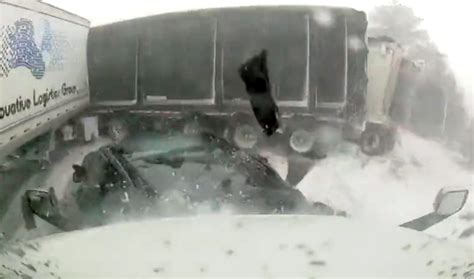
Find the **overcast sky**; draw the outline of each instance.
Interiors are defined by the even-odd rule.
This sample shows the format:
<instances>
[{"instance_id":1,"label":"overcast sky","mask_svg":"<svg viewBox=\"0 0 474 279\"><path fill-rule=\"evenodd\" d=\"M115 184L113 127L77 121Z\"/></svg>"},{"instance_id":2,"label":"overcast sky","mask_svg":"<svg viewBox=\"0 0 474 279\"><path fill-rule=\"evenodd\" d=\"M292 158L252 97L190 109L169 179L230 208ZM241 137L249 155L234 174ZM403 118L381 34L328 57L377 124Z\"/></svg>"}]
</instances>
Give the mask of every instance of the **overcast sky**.
<instances>
[{"instance_id":1,"label":"overcast sky","mask_svg":"<svg viewBox=\"0 0 474 279\"><path fill-rule=\"evenodd\" d=\"M168 1L158 0L135 0L131 1L105 0L43 0L54 5L89 19L93 26L138 17L168 12L202 8L232 6L265 5L317 5L348 6L368 12L376 5L392 3L391 0L263 0L256 1L246 0L172 0ZM470 1L466 0L399 0L398 2L412 7L417 15L425 20L422 25L429 32L431 37L443 52L447 54L453 68L457 74L459 83L466 90L471 109L474 96L472 79L474 78L474 44L471 27L474 23Z\"/></svg>"}]
</instances>

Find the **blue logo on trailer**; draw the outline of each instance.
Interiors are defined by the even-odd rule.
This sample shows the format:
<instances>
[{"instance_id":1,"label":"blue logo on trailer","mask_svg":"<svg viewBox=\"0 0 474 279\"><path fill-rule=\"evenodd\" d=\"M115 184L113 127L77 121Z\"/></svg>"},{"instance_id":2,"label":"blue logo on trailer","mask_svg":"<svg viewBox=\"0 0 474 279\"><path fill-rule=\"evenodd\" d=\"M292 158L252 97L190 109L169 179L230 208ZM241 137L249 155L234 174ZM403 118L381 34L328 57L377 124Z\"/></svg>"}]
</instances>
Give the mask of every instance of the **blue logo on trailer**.
<instances>
[{"instance_id":1,"label":"blue logo on trailer","mask_svg":"<svg viewBox=\"0 0 474 279\"><path fill-rule=\"evenodd\" d=\"M58 32L54 32L51 27L49 22L45 20L44 25L44 33L43 38L41 44L41 52L49 54L49 59L44 58L48 62L46 67L48 71L59 71L64 69L64 64L66 60L64 55L66 51L71 49L69 42L66 37L62 34Z\"/></svg>"},{"instance_id":2,"label":"blue logo on trailer","mask_svg":"<svg viewBox=\"0 0 474 279\"><path fill-rule=\"evenodd\" d=\"M34 40L34 28L31 20L25 19L21 19L15 22L14 27L8 26L6 27L6 31L2 39L2 47L1 68L4 75L7 76L9 71L19 67L27 67L35 78L40 79L44 76L45 66L42 55Z\"/></svg>"},{"instance_id":3,"label":"blue logo on trailer","mask_svg":"<svg viewBox=\"0 0 474 279\"><path fill-rule=\"evenodd\" d=\"M18 20L12 25L2 26L0 30L0 77L7 77L10 72L15 69L20 67L24 67L28 68L36 79L42 79L46 70L51 71L62 70L64 63L64 50L70 46L64 35L53 32L48 21L44 20L44 33L40 45L36 43L34 38L35 34L34 26L31 20L22 18Z\"/></svg>"}]
</instances>

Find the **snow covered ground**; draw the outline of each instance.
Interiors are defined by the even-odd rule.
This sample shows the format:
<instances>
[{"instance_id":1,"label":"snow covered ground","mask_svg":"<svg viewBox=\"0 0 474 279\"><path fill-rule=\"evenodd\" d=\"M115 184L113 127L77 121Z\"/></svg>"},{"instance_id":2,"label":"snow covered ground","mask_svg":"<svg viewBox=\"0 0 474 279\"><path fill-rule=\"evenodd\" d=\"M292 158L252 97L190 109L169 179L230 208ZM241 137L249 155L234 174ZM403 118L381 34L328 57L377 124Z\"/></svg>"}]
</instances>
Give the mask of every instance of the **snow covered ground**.
<instances>
[{"instance_id":1,"label":"snow covered ground","mask_svg":"<svg viewBox=\"0 0 474 279\"><path fill-rule=\"evenodd\" d=\"M468 188L471 194L463 210L459 213L429 229L427 232L437 236L457 239L465 230L474 226L474 199L473 172L468 170L457 163L460 159L457 155L436 142L420 138L407 131L400 131L399 139L393 152L386 156L380 157L369 157L361 153L355 145L344 144L326 159L319 161L305 178L299 183L298 187L308 198L322 201L346 211L354 218L366 219L389 225L397 225L431 212L434 200L437 193L441 188L454 186ZM473 245L474 235L469 238L463 238L468 245Z\"/></svg>"}]
</instances>

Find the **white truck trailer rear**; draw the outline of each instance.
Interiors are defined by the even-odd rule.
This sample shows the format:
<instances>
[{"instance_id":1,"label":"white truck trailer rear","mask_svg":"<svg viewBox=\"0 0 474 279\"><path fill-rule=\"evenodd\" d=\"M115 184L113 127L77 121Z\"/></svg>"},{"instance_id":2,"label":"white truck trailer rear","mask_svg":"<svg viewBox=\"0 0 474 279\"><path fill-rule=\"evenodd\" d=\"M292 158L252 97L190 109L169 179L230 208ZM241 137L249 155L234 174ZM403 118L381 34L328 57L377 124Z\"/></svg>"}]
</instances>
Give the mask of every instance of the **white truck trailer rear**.
<instances>
[{"instance_id":1,"label":"white truck trailer rear","mask_svg":"<svg viewBox=\"0 0 474 279\"><path fill-rule=\"evenodd\" d=\"M369 48L369 52L367 64L368 71L368 77L367 92L365 100L366 109L365 122L365 128L360 138L360 146L362 151L369 155L381 155L392 150L395 144L396 128L390 116L390 111L399 78L400 67L404 58L404 51L400 45L388 38L369 38L368 42Z\"/></svg>"}]
</instances>

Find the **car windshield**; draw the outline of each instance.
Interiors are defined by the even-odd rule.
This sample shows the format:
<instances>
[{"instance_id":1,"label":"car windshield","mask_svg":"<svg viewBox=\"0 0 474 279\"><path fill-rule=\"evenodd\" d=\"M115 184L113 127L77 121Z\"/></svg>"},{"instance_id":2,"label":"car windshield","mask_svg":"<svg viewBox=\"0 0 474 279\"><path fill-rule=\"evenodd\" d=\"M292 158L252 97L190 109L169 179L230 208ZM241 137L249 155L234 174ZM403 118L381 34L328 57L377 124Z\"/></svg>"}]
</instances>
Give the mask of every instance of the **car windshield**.
<instances>
[{"instance_id":1,"label":"car windshield","mask_svg":"<svg viewBox=\"0 0 474 279\"><path fill-rule=\"evenodd\" d=\"M126 139L119 145L114 144L105 146L86 155L83 166L77 166L75 173L77 185L73 186L73 196L77 203L81 212L79 219L66 218L68 223L75 228L105 224L118 217L135 218L146 216L179 216L191 214L219 212L225 208L237 214L290 213L316 213L316 209L307 208L309 204L300 192L290 186L268 164L265 159L257 155L252 155L230 144L224 139L205 133L183 139L183 135L164 137L156 133L143 133L137 137L133 136ZM99 173L100 177L90 177ZM69 212L68 216L78 216ZM134 147L138 142L139 148Z\"/></svg>"},{"instance_id":2,"label":"car windshield","mask_svg":"<svg viewBox=\"0 0 474 279\"><path fill-rule=\"evenodd\" d=\"M402 239L407 242L389 256L415 251L409 236L454 242L473 255L474 225L474 135L472 78L473 42L469 36L470 6L466 3L376 0L229 2L184 2L156 3L144 0L120 3L67 0L0 0L0 237L0 278L56 278L168 276L191 277L206 274L219 277L256 275L245 262L254 257L265 273L297 278L305 270L270 257L282 252L284 262L297 259L281 238L277 244L279 252L261 251L235 257L240 271L227 273L228 263L222 263L217 271L203 266L190 273L183 272L198 259L187 252L181 272L168 269L177 253L165 258L161 267L148 268L151 274L129 270L113 272L106 267L96 272L68 265L68 260L83 263L115 248L105 240L118 238L134 252L143 227L160 235L170 230L186 233L185 251L197 250L199 233L213 234L217 240L204 249L229 238L239 245L253 247L279 237L298 237L295 250L305 251L310 267L323 269L330 276L389 276L394 265L380 264L346 273L327 271L329 259L342 259L325 240L318 247L328 252L326 260L316 259L316 248L303 247L302 243L323 240L309 236L316 229L340 245L364 228L368 237L353 242L378 253ZM397 260L402 277L445 276L456 278L474 276L474 258L440 248L426 251ZM55 247L69 247L63 237L105 239L81 242L98 248L87 257L59 254ZM242 229L242 220L236 228L225 235L227 221L254 219L265 225L263 229ZM452 253L463 262L444 267L444 256ZM294 266L297 272L269 272L280 266ZM122 266L118 258L105 257L111 265ZM233 247L225 256L235 256ZM405 263L423 267L414 270ZM206 231L215 224L216 231Z\"/></svg>"}]
</instances>

